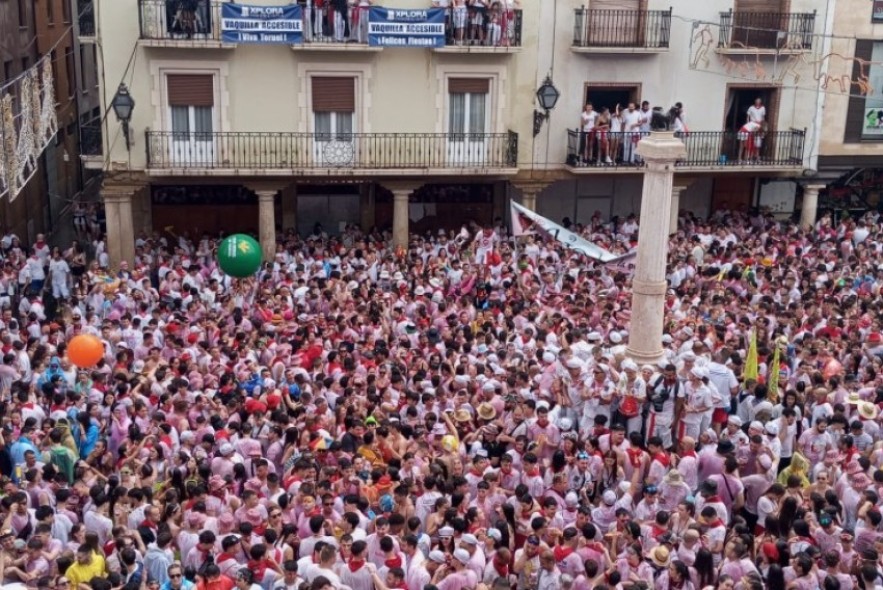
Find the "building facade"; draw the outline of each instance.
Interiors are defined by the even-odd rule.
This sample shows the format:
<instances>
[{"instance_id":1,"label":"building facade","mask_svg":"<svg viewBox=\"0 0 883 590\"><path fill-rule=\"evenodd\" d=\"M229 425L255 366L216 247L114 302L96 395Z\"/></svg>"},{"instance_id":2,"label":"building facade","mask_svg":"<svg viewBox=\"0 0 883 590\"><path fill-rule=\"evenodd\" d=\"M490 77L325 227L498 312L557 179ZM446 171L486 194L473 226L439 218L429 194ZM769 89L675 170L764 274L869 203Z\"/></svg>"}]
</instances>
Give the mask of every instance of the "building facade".
<instances>
[{"instance_id":1,"label":"building facade","mask_svg":"<svg viewBox=\"0 0 883 590\"><path fill-rule=\"evenodd\" d=\"M825 80L827 87L824 97L824 114L820 130L817 185L821 188L821 209L830 209L837 215L860 213L869 209L879 210L881 203L879 188L883 182L883 1L863 2L856 0L838 0L832 21L833 36L827 52L829 67ZM809 202L807 219L814 219L814 202Z\"/></svg>"},{"instance_id":2,"label":"building facade","mask_svg":"<svg viewBox=\"0 0 883 590\"><path fill-rule=\"evenodd\" d=\"M457 227L470 219L486 224L505 214L507 199L516 198L547 216L587 222L596 210L606 216L640 211L641 162L631 162L631 149L650 127L583 132L581 111L588 101L599 110L646 100L664 110L681 101L687 158L678 164L676 179L682 206L704 215L715 207L747 207L760 202L783 208L796 193L796 182L810 166L807 133L819 111L818 93L796 90L793 78L813 79L826 23L822 0L715 0L710 2L638 0L625 1L492 3L485 14L446 12L444 47L375 47L367 42L367 7L321 8L304 5L304 43L260 45L225 42L221 29L222 2L208 0L104 0L95 4L103 105L110 105L121 81L135 100L128 140L112 115L103 125L104 194L113 260L133 258L135 236L156 231L196 234L241 231L258 232L267 255L273 252L276 232L293 228L308 234L319 226L333 234L348 223L391 228L396 242L405 242L408 231ZM560 98L550 111L541 110L536 91L554 86ZM749 109L759 97L765 113L758 128L744 131ZM424 10L428 1L395 0L395 9ZM284 5L283 0L263 0L262 5Z\"/></svg>"}]
</instances>

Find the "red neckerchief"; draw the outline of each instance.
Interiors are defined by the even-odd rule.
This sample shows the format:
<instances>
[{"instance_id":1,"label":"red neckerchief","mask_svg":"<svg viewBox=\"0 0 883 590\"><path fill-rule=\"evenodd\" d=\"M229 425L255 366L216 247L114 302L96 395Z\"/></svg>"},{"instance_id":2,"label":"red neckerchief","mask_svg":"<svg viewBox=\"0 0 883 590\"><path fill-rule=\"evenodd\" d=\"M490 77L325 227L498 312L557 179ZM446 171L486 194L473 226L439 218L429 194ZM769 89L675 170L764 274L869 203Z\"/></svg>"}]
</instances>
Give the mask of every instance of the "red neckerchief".
<instances>
[{"instance_id":1,"label":"red neckerchief","mask_svg":"<svg viewBox=\"0 0 883 590\"><path fill-rule=\"evenodd\" d=\"M218 557L216 561L219 563L226 561L230 559L235 559L236 557L235 555L230 553L223 552L218 555Z\"/></svg>"},{"instance_id":2,"label":"red neckerchief","mask_svg":"<svg viewBox=\"0 0 883 590\"><path fill-rule=\"evenodd\" d=\"M148 519L144 519L139 526L146 527L153 529L157 529L157 524L152 521Z\"/></svg>"},{"instance_id":3,"label":"red neckerchief","mask_svg":"<svg viewBox=\"0 0 883 590\"><path fill-rule=\"evenodd\" d=\"M509 568L508 563L498 564L496 560L492 560L493 565L494 569L500 577L507 578L509 574Z\"/></svg>"},{"instance_id":4,"label":"red neckerchief","mask_svg":"<svg viewBox=\"0 0 883 590\"><path fill-rule=\"evenodd\" d=\"M629 461L633 468L637 468L641 466L640 458L642 457L643 451L634 448L630 448L626 451Z\"/></svg>"},{"instance_id":5,"label":"red neckerchief","mask_svg":"<svg viewBox=\"0 0 883 590\"><path fill-rule=\"evenodd\" d=\"M365 562L365 559L358 560L351 557L347 564L350 571L354 573L364 566Z\"/></svg>"},{"instance_id":6,"label":"red neckerchief","mask_svg":"<svg viewBox=\"0 0 883 590\"><path fill-rule=\"evenodd\" d=\"M400 555L396 554L394 557L386 559L384 563L386 567L391 568L402 567L402 560Z\"/></svg>"},{"instance_id":7,"label":"red neckerchief","mask_svg":"<svg viewBox=\"0 0 883 590\"><path fill-rule=\"evenodd\" d=\"M670 461L668 455L664 451L660 451L653 456L653 459L661 464L665 467L668 467Z\"/></svg>"},{"instance_id":8,"label":"red neckerchief","mask_svg":"<svg viewBox=\"0 0 883 590\"><path fill-rule=\"evenodd\" d=\"M571 554L575 550L571 547L567 547L558 545L552 550L557 563L562 561Z\"/></svg>"},{"instance_id":9,"label":"red neckerchief","mask_svg":"<svg viewBox=\"0 0 883 590\"><path fill-rule=\"evenodd\" d=\"M721 503L721 499L716 495L715 495L708 497L705 503L705 504L716 503Z\"/></svg>"},{"instance_id":10,"label":"red neckerchief","mask_svg":"<svg viewBox=\"0 0 883 590\"><path fill-rule=\"evenodd\" d=\"M697 455L695 451L693 450L687 450L689 451L684 451L682 454L682 458L685 457L694 457L694 459Z\"/></svg>"},{"instance_id":11,"label":"red neckerchief","mask_svg":"<svg viewBox=\"0 0 883 590\"><path fill-rule=\"evenodd\" d=\"M709 523L709 528L714 528L724 526L726 525L724 523L719 517Z\"/></svg>"},{"instance_id":12,"label":"red neckerchief","mask_svg":"<svg viewBox=\"0 0 883 590\"><path fill-rule=\"evenodd\" d=\"M263 580L267 567L265 560L256 561L250 560L247 563L248 569L252 571L254 575L254 579L259 582Z\"/></svg>"}]
</instances>

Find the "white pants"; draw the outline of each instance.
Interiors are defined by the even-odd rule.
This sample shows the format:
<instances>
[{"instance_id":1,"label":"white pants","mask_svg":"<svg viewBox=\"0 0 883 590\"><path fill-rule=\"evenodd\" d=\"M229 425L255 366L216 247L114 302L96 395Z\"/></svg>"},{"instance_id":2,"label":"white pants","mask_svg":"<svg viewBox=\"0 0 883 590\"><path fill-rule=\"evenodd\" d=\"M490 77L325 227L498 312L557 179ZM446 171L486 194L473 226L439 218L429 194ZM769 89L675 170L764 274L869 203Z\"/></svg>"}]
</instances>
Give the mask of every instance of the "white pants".
<instances>
[{"instance_id":1,"label":"white pants","mask_svg":"<svg viewBox=\"0 0 883 590\"><path fill-rule=\"evenodd\" d=\"M659 413L651 412L648 421L646 435L648 440L655 436L660 438L663 443L663 447L667 449L672 447L672 416Z\"/></svg>"},{"instance_id":2,"label":"white pants","mask_svg":"<svg viewBox=\"0 0 883 590\"><path fill-rule=\"evenodd\" d=\"M59 299L67 299L69 296L69 289L66 281L52 281L52 293L54 298Z\"/></svg>"},{"instance_id":3,"label":"white pants","mask_svg":"<svg viewBox=\"0 0 883 590\"><path fill-rule=\"evenodd\" d=\"M635 163L637 155L635 151L637 144L634 139L638 137L637 133L630 132L624 134L623 141L623 161L627 163Z\"/></svg>"}]
</instances>

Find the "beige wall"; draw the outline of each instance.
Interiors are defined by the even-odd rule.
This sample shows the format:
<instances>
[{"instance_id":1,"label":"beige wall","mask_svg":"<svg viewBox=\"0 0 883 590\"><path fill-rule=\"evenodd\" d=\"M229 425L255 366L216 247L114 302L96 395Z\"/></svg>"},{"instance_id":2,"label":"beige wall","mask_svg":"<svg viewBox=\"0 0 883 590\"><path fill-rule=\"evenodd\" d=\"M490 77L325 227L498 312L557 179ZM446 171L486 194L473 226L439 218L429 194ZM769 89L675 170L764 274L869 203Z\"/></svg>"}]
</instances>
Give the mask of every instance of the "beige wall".
<instances>
[{"instance_id":1,"label":"beige wall","mask_svg":"<svg viewBox=\"0 0 883 590\"><path fill-rule=\"evenodd\" d=\"M565 160L567 130L577 127L582 106L584 84L588 82L639 83L642 87L642 98L666 110L679 100L684 104L687 124L691 131L721 131L724 118L728 84L777 84L786 58L767 55L760 60L766 76L758 80L754 56L729 56L742 71L735 69L728 74L721 56L713 50L708 52L709 65L691 69L691 40L697 32L685 19L718 24L721 12L733 9L734 0L649 0L647 8L651 10L673 10L669 51L648 55L608 54L579 54L571 51L574 23L574 8L592 4L583 0L543 2L540 25L546 41L538 48L540 81L550 69L562 96L547 125L533 143L533 154L536 165L554 167ZM811 82L806 90L790 89L787 80L780 92L779 130L809 128L816 111L817 92ZM815 32L823 31L825 0L791 0L790 10L797 13L818 11L815 23ZM810 78L811 67L802 61L796 68L805 82ZM823 45L817 37L812 55L805 58L811 62ZM716 47L719 27L709 26ZM555 30L554 45L545 32ZM528 135L522 143L531 141Z\"/></svg>"},{"instance_id":2,"label":"beige wall","mask_svg":"<svg viewBox=\"0 0 883 590\"><path fill-rule=\"evenodd\" d=\"M835 79L843 77L851 78L853 73L853 61L849 58L854 55L855 45L854 39L883 39L883 24L871 24L872 2L861 0L837 0L834 19L833 34L845 38L833 38L831 48L831 54L848 58L834 57L828 61L828 76ZM827 156L864 155L864 156L883 155L883 142L843 143L849 99L847 94L840 93L835 84L831 83L826 98L819 155ZM859 92L857 87L853 86L851 93ZM879 94L883 89L877 88L874 93Z\"/></svg>"},{"instance_id":3,"label":"beige wall","mask_svg":"<svg viewBox=\"0 0 883 590\"><path fill-rule=\"evenodd\" d=\"M125 77L136 104L131 125L136 141L130 155L126 153L119 126L112 120L109 127L112 160L120 165L130 159L134 170L145 166L144 130L169 130L168 115L164 104L163 71L212 71L219 76L216 91L217 130L222 131L311 131L309 75L344 71L357 77L357 132L441 132L445 130L446 110L445 78L453 76L486 76L491 78L492 109L491 132L518 131L522 137L530 137L532 122L530 115L535 82L536 55L528 48L536 45L539 3L525 2L523 51L512 54L450 54L421 49L385 49L381 51L322 51L284 46L240 45L234 48L200 49L138 46L133 65ZM98 12L99 32L103 47L105 88L103 97L109 103L123 75L139 33L137 0L100 0ZM390 4L401 8L425 7L424 0L397 0ZM286 4L281 0L261 0L265 4Z\"/></svg>"}]
</instances>

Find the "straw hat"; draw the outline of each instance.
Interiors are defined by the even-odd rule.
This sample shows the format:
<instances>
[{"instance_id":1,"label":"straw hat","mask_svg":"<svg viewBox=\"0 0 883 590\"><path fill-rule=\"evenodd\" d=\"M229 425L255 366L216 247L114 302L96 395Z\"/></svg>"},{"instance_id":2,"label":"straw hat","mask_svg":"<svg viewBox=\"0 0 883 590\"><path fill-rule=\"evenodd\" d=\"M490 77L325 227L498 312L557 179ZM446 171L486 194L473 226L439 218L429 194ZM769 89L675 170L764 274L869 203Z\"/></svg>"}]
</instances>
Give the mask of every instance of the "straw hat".
<instances>
[{"instance_id":1,"label":"straw hat","mask_svg":"<svg viewBox=\"0 0 883 590\"><path fill-rule=\"evenodd\" d=\"M668 566L670 559L670 552L666 547L659 545L652 550L650 554L650 559L653 564L660 568Z\"/></svg>"},{"instance_id":2,"label":"straw hat","mask_svg":"<svg viewBox=\"0 0 883 590\"><path fill-rule=\"evenodd\" d=\"M478 406L477 411L479 417L483 420L493 420L496 416L496 411L492 405L486 402L483 402Z\"/></svg>"},{"instance_id":3,"label":"straw hat","mask_svg":"<svg viewBox=\"0 0 883 590\"><path fill-rule=\"evenodd\" d=\"M454 412L454 420L457 422L469 422L472 420L472 416L468 410L464 408L460 408Z\"/></svg>"},{"instance_id":4,"label":"straw hat","mask_svg":"<svg viewBox=\"0 0 883 590\"><path fill-rule=\"evenodd\" d=\"M864 401L858 404L858 412L860 417L866 420L876 420L878 413L878 409L872 402Z\"/></svg>"}]
</instances>

